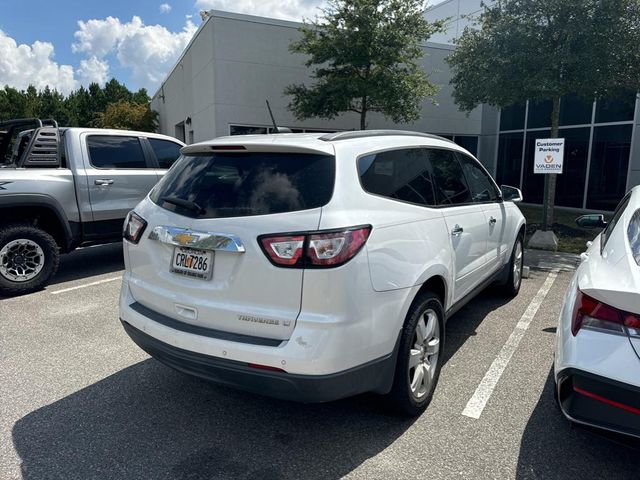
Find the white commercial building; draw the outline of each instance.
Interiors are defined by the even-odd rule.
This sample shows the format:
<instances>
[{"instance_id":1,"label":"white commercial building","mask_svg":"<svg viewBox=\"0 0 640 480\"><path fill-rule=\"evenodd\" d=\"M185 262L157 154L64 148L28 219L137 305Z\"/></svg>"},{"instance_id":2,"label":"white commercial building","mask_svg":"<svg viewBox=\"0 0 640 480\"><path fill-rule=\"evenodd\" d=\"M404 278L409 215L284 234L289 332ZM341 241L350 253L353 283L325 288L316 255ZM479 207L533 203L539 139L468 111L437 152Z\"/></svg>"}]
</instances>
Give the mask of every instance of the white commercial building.
<instances>
[{"instance_id":1,"label":"white commercial building","mask_svg":"<svg viewBox=\"0 0 640 480\"><path fill-rule=\"evenodd\" d=\"M191 143L229 134L268 133L272 124L265 101L269 101L278 124L296 131L334 131L360 128L357 114L345 114L332 120L314 119L298 121L287 108L290 99L282 93L289 84L312 83L311 72L304 64L305 56L289 52L289 43L299 38L300 23L210 10L191 41L152 99L152 109L159 112L160 131ZM475 154L500 182L521 187L528 203L541 203L543 175L533 175L533 141L549 135L550 102L528 103L500 111L483 105L469 114L459 111L452 98L451 75L445 59L455 47L454 40L480 11L480 0L447 0L428 9L424 15L429 19L448 18L447 31L434 37L423 46L425 54L420 63L440 89L433 104L429 99L423 103L421 119L411 124L395 124L377 113L368 115L368 129L397 128L438 134L449 137ZM569 96L562 101L561 135L567 138L565 173L558 178L557 205L611 211L629 187L640 183L640 135L635 134L640 122L635 94L626 99L611 101L587 102Z\"/></svg>"}]
</instances>

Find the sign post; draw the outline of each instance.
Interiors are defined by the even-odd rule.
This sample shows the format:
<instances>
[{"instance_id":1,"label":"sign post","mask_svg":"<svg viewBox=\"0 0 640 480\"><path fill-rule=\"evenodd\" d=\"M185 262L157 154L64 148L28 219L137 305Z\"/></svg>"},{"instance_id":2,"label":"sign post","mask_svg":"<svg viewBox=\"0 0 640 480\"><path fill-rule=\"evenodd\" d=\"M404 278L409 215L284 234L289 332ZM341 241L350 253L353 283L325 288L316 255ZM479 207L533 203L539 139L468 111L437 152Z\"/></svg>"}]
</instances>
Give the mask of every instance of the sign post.
<instances>
[{"instance_id":1,"label":"sign post","mask_svg":"<svg viewBox=\"0 0 640 480\"><path fill-rule=\"evenodd\" d=\"M554 209L555 187L555 175L563 173L563 168L565 141L565 138L554 138L550 139L536 139L535 144L534 169L534 174L546 174L544 188L543 211L543 225L542 230L546 231L550 229L550 209Z\"/></svg>"}]
</instances>

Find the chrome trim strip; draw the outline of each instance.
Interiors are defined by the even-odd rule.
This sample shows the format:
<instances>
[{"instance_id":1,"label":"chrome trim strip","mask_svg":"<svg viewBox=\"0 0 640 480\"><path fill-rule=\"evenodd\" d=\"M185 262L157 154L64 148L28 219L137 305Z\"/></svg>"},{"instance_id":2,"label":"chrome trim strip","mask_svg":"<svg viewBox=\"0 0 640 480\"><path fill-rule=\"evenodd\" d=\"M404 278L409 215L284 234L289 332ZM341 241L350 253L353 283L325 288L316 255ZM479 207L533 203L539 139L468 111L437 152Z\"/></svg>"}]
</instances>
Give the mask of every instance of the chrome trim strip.
<instances>
[{"instance_id":1,"label":"chrome trim strip","mask_svg":"<svg viewBox=\"0 0 640 480\"><path fill-rule=\"evenodd\" d=\"M237 253L243 253L246 251L243 243L241 239L235 235L209 232L195 231L188 229L166 226L156 226L148 235L148 239L159 241L166 244L205 250L210 250L223 251ZM178 236L183 236L182 240L175 238Z\"/></svg>"}]
</instances>

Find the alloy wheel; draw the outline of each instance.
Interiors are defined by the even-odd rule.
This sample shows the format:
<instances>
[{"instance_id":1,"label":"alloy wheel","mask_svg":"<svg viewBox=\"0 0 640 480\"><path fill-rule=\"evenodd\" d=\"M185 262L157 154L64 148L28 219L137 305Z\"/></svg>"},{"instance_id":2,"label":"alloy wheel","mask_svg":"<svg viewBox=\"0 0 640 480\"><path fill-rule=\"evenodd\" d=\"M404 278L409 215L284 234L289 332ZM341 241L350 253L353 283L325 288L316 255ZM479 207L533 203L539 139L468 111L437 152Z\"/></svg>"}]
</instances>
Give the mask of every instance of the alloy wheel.
<instances>
[{"instance_id":1,"label":"alloy wheel","mask_svg":"<svg viewBox=\"0 0 640 480\"><path fill-rule=\"evenodd\" d=\"M440 347L440 328L437 315L434 310L429 309L422 315L417 323L413 340L413 345L409 352L409 371L410 389L413 396L419 401L430 392L437 369L437 365Z\"/></svg>"},{"instance_id":2,"label":"alloy wheel","mask_svg":"<svg viewBox=\"0 0 640 480\"><path fill-rule=\"evenodd\" d=\"M16 239L6 244L0 251L0 275L9 280L16 282L26 282L36 277L44 267L45 259L44 253L41 247L34 241L27 239Z\"/></svg>"}]
</instances>

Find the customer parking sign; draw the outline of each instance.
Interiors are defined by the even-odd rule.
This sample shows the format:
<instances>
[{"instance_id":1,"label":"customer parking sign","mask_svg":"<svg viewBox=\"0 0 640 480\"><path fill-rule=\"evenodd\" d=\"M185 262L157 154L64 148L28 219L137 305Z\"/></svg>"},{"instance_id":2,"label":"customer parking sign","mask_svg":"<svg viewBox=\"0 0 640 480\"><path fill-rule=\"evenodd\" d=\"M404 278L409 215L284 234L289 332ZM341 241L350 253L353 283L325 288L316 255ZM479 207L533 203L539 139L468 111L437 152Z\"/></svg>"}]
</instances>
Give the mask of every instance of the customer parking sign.
<instances>
[{"instance_id":1,"label":"customer parking sign","mask_svg":"<svg viewBox=\"0 0 640 480\"><path fill-rule=\"evenodd\" d=\"M535 139L535 145L534 168L534 173L549 174L553 173L558 174L563 173L563 166L565 139L556 138L554 139Z\"/></svg>"}]
</instances>

